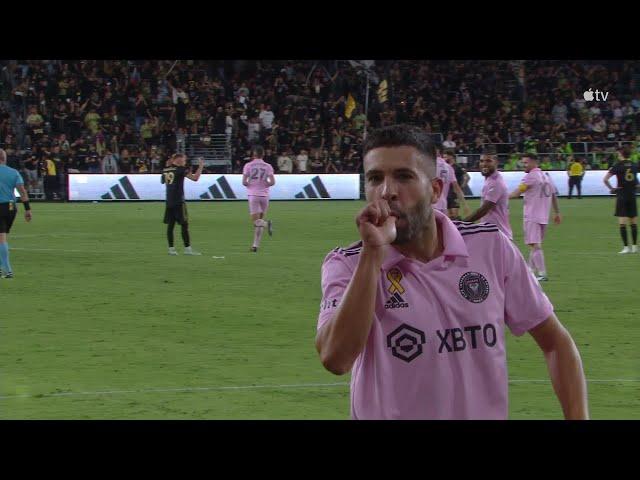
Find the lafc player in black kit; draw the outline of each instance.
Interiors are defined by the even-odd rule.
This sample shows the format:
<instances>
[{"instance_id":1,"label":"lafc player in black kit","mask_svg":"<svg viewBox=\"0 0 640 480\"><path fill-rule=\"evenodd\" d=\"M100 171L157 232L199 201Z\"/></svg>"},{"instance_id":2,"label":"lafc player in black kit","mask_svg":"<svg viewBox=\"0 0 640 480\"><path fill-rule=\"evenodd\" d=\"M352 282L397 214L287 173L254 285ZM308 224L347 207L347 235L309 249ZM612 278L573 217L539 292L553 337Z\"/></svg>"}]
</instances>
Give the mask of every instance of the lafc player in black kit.
<instances>
[{"instance_id":1,"label":"lafc player in black kit","mask_svg":"<svg viewBox=\"0 0 640 480\"><path fill-rule=\"evenodd\" d=\"M620 151L620 159L608 172L604 178L604 182L611 192L617 196L615 215L619 220L620 232L624 245L623 250L619 254L638 253L637 238L637 209L636 194L639 184L637 176L638 174L638 167L629 159L630 155L630 149L626 147ZM631 227L632 241L632 245L629 249L626 226L630 223ZM617 184L616 188L612 187L608 180L615 175L617 179Z\"/></svg>"},{"instance_id":2,"label":"lafc player in black kit","mask_svg":"<svg viewBox=\"0 0 640 480\"><path fill-rule=\"evenodd\" d=\"M167 237L169 248L169 255L177 255L174 245L174 228L176 223L181 224L183 242L185 247L184 255L201 255L201 253L192 250L190 240L188 225L188 217L187 208L184 196L184 177L196 182L200 178L204 165L203 159L200 159L198 168L195 173L191 173L190 169L186 164L187 157L183 154L174 154L170 159L163 171L160 182L166 185L166 206L164 218L164 223L167 224Z\"/></svg>"}]
</instances>

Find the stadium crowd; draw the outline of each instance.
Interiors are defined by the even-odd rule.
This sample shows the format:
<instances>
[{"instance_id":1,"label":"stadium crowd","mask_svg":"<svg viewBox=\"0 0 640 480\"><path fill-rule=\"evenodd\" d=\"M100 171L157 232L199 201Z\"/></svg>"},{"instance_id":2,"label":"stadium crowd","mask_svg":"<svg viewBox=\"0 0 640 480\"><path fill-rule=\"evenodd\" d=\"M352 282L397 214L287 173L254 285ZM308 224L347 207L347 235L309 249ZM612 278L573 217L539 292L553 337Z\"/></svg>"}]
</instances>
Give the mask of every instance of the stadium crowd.
<instances>
[{"instance_id":1,"label":"stadium crowd","mask_svg":"<svg viewBox=\"0 0 640 480\"><path fill-rule=\"evenodd\" d=\"M140 173L160 171L167 156L195 139L201 144L210 144L215 135L229 142L233 173L240 173L254 142L266 146L265 160L273 165L276 173L341 173L360 172L363 129L399 123L419 124L443 146L467 161L467 170L477 169L478 155L490 143L501 156L501 169L521 169L519 152L539 151L543 168L564 168L571 155L581 156L588 168L608 168L621 142L633 142L633 160L640 159L640 76L640 61L597 62L557 61L376 61L371 71L368 113L365 117L366 84L364 72L344 61L127 61L97 60L75 61L1 61L0 145L7 150L9 164L25 172L31 187L41 178L55 195L67 172L110 173ZM589 89L609 93L606 101L585 102L582 93ZM386 90L377 81L386 81Z\"/></svg>"}]
</instances>

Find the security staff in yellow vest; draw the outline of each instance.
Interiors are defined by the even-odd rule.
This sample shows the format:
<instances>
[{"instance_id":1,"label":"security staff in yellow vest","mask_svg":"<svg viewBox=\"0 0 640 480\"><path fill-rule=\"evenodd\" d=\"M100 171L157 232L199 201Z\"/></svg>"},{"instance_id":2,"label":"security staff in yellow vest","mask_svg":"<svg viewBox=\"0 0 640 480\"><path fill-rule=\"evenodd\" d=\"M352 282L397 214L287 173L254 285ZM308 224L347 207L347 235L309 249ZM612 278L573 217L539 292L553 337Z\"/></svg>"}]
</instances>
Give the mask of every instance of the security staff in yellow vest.
<instances>
[{"instance_id":1,"label":"security staff in yellow vest","mask_svg":"<svg viewBox=\"0 0 640 480\"><path fill-rule=\"evenodd\" d=\"M47 156L45 160L44 171L44 183L45 195L47 200L54 200L57 195L58 187L57 166L55 161L50 157L52 156Z\"/></svg>"},{"instance_id":2,"label":"security staff in yellow vest","mask_svg":"<svg viewBox=\"0 0 640 480\"><path fill-rule=\"evenodd\" d=\"M582 179L584 175L584 166L578 158L572 158L569 162L568 166L567 171L569 177L568 190L568 199L572 198L573 187L577 187L578 199L581 199L581 187Z\"/></svg>"}]
</instances>

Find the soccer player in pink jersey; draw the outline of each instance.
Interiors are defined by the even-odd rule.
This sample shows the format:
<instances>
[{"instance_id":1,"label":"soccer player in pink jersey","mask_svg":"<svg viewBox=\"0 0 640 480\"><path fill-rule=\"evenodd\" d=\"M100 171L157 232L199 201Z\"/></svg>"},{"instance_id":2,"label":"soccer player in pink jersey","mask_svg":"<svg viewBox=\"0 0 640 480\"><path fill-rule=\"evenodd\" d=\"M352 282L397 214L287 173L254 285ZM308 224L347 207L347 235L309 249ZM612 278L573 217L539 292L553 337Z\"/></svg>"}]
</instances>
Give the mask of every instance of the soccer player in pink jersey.
<instances>
[{"instance_id":1,"label":"soccer player in pink jersey","mask_svg":"<svg viewBox=\"0 0 640 480\"><path fill-rule=\"evenodd\" d=\"M528 263L539 282L548 280L542 245L549 218L550 208L553 204L554 214L554 224L561 224L561 217L555 187L549 176L544 174L538 166L538 160L536 155L531 153L524 153L523 160L526 174L518 188L511 193L509 199L519 198L524 192L524 215L523 219L524 241L529 247L530 251Z\"/></svg>"},{"instance_id":2,"label":"soccer player in pink jersey","mask_svg":"<svg viewBox=\"0 0 640 480\"><path fill-rule=\"evenodd\" d=\"M438 177L442 179L443 185L443 193L435 204L433 208L447 215L448 213L448 195L451 187L456 194L460 205L462 205L465 215L470 215L470 210L467 204L462 190L457 181L454 168L442 157L437 154L436 161L436 168Z\"/></svg>"},{"instance_id":3,"label":"soccer player in pink jersey","mask_svg":"<svg viewBox=\"0 0 640 480\"><path fill-rule=\"evenodd\" d=\"M317 327L316 347L324 368L339 376L351 371L351 416L355 419L506 419L508 414L508 376L506 359L505 326L517 336L529 331L544 353L554 389L567 419L588 419L586 384L579 353L570 335L558 320L548 299L529 270L520 252L495 225L455 223L432 207L442 194L442 180L437 176L434 147L422 129L406 125L395 125L370 132L363 149L367 205L357 214L356 221L361 240L347 248L337 248L328 254L322 266L322 299Z\"/></svg>"},{"instance_id":4,"label":"soccer player in pink jersey","mask_svg":"<svg viewBox=\"0 0 640 480\"><path fill-rule=\"evenodd\" d=\"M269 188L275 185L275 180L273 168L270 164L265 162L262 158L264 154L264 149L260 146L254 146L251 151L251 156L252 160L244 165L243 170L243 185L247 187L250 215L254 225L254 237L253 244L250 251L257 252L265 227L267 227L269 236L272 236L272 222L263 220L269 205Z\"/></svg>"},{"instance_id":5,"label":"soccer player in pink jersey","mask_svg":"<svg viewBox=\"0 0 640 480\"><path fill-rule=\"evenodd\" d=\"M510 240L514 240L509 219L509 194L507 186L501 174L498 170L498 162L497 158L493 152L486 152L481 156L480 163L481 174L485 177L485 182L482 190L481 201L481 205L478 209L465 219L466 222L474 222L481 219L485 222L495 224Z\"/></svg>"}]
</instances>

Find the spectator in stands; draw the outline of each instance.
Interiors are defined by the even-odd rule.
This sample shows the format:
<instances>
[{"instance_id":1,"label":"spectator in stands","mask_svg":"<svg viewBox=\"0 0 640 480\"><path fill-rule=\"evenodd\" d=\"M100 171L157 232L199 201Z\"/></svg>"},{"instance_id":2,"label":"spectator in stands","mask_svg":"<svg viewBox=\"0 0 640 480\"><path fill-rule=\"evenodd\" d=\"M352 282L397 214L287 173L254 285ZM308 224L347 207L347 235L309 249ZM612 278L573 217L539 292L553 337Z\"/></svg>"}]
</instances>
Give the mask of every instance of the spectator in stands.
<instances>
[{"instance_id":1,"label":"spectator in stands","mask_svg":"<svg viewBox=\"0 0 640 480\"><path fill-rule=\"evenodd\" d=\"M446 139L442 144L443 148L446 149L455 149L456 147L456 143L453 139L453 133L449 132L447 135Z\"/></svg>"},{"instance_id":2,"label":"spectator in stands","mask_svg":"<svg viewBox=\"0 0 640 480\"><path fill-rule=\"evenodd\" d=\"M102 159L101 166L101 173L108 174L114 174L118 173L118 164L117 157L108 149Z\"/></svg>"},{"instance_id":3,"label":"spectator in stands","mask_svg":"<svg viewBox=\"0 0 640 480\"><path fill-rule=\"evenodd\" d=\"M299 154L296 156L295 163L295 169L296 173L305 174L303 173L308 173L308 157L307 150L301 149Z\"/></svg>"},{"instance_id":4,"label":"spectator in stands","mask_svg":"<svg viewBox=\"0 0 640 480\"><path fill-rule=\"evenodd\" d=\"M290 150L288 150L280 155L277 160L278 172L284 174L292 173L293 169L293 163Z\"/></svg>"},{"instance_id":5,"label":"spectator in stands","mask_svg":"<svg viewBox=\"0 0 640 480\"><path fill-rule=\"evenodd\" d=\"M38 188L38 160L36 155L32 155L26 159L24 163L24 169L27 185L28 191L32 191Z\"/></svg>"},{"instance_id":6,"label":"spectator in stands","mask_svg":"<svg viewBox=\"0 0 640 480\"><path fill-rule=\"evenodd\" d=\"M262 126L267 134L271 132L272 127L275 116L271 110L271 106L268 104L262 104L260 113L259 114L259 118Z\"/></svg>"}]
</instances>

